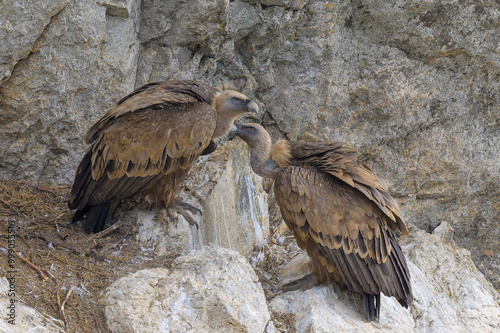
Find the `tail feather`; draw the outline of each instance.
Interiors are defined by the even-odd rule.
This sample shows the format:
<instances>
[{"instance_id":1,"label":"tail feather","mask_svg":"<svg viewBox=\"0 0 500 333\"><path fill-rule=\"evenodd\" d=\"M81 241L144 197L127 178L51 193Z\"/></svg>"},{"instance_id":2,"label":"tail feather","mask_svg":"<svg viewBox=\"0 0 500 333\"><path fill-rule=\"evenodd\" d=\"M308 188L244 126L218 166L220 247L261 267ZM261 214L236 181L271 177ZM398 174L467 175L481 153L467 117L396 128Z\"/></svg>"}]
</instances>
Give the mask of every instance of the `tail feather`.
<instances>
[{"instance_id":1,"label":"tail feather","mask_svg":"<svg viewBox=\"0 0 500 333\"><path fill-rule=\"evenodd\" d=\"M393 251L394 251L390 258L393 263L393 266L399 268L396 271L401 288L402 293L399 297L395 295L398 301L403 307L408 308L408 305L412 303L413 298L410 280L411 281L409 270L403 253L400 246L395 239L390 239L391 243Z\"/></svg>"},{"instance_id":2,"label":"tail feather","mask_svg":"<svg viewBox=\"0 0 500 333\"><path fill-rule=\"evenodd\" d=\"M369 321L379 321L381 305L380 302L381 302L381 298L380 294L373 295L365 293L363 293L363 295L365 310L368 322Z\"/></svg>"},{"instance_id":3,"label":"tail feather","mask_svg":"<svg viewBox=\"0 0 500 333\"><path fill-rule=\"evenodd\" d=\"M104 230L104 226L109 215L111 215L110 208L111 204L109 203L93 206L88 207L88 212L84 227L86 234L95 233Z\"/></svg>"},{"instance_id":4,"label":"tail feather","mask_svg":"<svg viewBox=\"0 0 500 333\"><path fill-rule=\"evenodd\" d=\"M76 209L85 205L88 198L85 198L85 194L87 190L88 191L87 187L91 179L91 163L92 151L91 149L86 152L83 158L78 167L75 175L75 179L73 184L68 205L69 209Z\"/></svg>"},{"instance_id":5,"label":"tail feather","mask_svg":"<svg viewBox=\"0 0 500 333\"><path fill-rule=\"evenodd\" d=\"M71 221L71 223L75 223L83 219L84 215L88 213L89 207L88 208L87 206L80 210L78 210L76 211Z\"/></svg>"}]
</instances>

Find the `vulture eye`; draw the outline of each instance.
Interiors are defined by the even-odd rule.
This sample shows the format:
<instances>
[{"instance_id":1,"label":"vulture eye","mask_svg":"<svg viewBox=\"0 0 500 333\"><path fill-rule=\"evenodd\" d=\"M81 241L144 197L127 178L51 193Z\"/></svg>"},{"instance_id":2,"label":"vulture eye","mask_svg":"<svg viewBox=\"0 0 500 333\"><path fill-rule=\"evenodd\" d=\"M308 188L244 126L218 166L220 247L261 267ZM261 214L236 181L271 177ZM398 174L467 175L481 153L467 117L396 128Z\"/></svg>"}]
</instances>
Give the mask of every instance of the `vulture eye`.
<instances>
[{"instance_id":1,"label":"vulture eye","mask_svg":"<svg viewBox=\"0 0 500 333\"><path fill-rule=\"evenodd\" d=\"M232 98L231 101L235 104L240 104L241 102L241 100L237 98Z\"/></svg>"},{"instance_id":2,"label":"vulture eye","mask_svg":"<svg viewBox=\"0 0 500 333\"><path fill-rule=\"evenodd\" d=\"M248 129L252 132L255 132L255 127L251 127Z\"/></svg>"}]
</instances>

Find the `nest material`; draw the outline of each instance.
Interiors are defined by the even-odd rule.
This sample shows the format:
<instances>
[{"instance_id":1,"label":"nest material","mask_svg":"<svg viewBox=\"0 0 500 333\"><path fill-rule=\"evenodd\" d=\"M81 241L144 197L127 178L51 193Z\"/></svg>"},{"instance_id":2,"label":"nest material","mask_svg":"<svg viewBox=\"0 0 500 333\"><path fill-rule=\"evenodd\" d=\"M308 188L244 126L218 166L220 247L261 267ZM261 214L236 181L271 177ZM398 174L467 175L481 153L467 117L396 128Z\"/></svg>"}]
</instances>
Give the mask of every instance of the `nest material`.
<instances>
[{"instance_id":1,"label":"nest material","mask_svg":"<svg viewBox=\"0 0 500 333\"><path fill-rule=\"evenodd\" d=\"M136 254L141 252L139 244L117 223L118 227L106 229L102 234L86 235L79 224L71 224L72 212L67 208L70 186L56 186L31 180L26 181L0 180L0 218L2 222L0 230L0 243L4 244L8 243L8 225L15 225L15 251L26 260L15 259L16 300L34 308L39 312L63 321L68 332L109 332L106 327L103 308L99 300L103 291L107 286L118 278L140 269L168 265L174 256L158 257L151 261L136 260ZM10 271L7 261L7 252L0 244L0 256L5 256L0 262L0 272ZM30 265L26 261L37 267L47 278L45 279Z\"/></svg>"}]
</instances>

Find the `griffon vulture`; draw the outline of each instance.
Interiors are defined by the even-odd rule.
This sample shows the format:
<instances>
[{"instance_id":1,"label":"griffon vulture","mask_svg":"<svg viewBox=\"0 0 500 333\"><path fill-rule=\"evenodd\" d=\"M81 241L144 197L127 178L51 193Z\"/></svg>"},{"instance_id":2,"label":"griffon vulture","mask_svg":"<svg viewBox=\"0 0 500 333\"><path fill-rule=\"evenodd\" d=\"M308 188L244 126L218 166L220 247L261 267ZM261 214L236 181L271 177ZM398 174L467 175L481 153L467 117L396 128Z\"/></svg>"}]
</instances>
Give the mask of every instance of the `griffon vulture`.
<instances>
[{"instance_id":1,"label":"griffon vulture","mask_svg":"<svg viewBox=\"0 0 500 333\"><path fill-rule=\"evenodd\" d=\"M214 139L226 134L236 117L246 112L258 112L258 106L243 94L229 90L219 91L200 82L187 81L168 81L144 85L122 99L89 129L85 137L85 142L91 145L77 169L70 197L69 208L78 210L74 213L73 222L81 219L87 214L84 230L88 233L102 231L105 223L121 200L140 194L151 194L159 206L179 212L192 224L196 224L185 210L193 211L197 209L174 198L180 184L186 176L190 168L200 155L212 153L216 146Z\"/></svg>"},{"instance_id":2,"label":"griffon vulture","mask_svg":"<svg viewBox=\"0 0 500 333\"><path fill-rule=\"evenodd\" d=\"M280 140L272 147L271 138L265 129L257 124L236 124L230 131L245 141L251 149L251 164L253 171L262 176L274 179L274 192L284 220L294 235L299 246L306 250L311 259L315 281L323 280L339 282L351 290L362 294L368 320L378 320L380 313L380 293L395 297L403 307L407 307L413 300L410 282L410 276L404 256L393 232L399 229L403 234L408 234L408 229L399 214L399 209L395 201L388 193L385 184L368 167L357 159L355 150L346 146L342 143L312 143Z\"/></svg>"}]
</instances>

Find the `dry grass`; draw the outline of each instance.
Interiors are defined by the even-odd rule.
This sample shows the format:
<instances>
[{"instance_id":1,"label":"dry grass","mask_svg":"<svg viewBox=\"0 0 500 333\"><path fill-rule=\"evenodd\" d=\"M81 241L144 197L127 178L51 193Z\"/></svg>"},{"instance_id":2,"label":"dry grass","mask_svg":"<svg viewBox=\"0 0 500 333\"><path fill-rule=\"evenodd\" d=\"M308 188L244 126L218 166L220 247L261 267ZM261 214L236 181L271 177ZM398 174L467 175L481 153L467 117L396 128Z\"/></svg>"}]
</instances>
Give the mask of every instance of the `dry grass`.
<instances>
[{"instance_id":1,"label":"dry grass","mask_svg":"<svg viewBox=\"0 0 500 333\"><path fill-rule=\"evenodd\" d=\"M142 251L129 228L120 225L114 230L95 235L86 235L79 224L70 224L72 213L67 207L70 188L66 186L54 186L33 181L20 181L0 180L0 218L3 222L0 231L0 243L7 244L7 224L14 223L16 231L15 250L39 269L48 278L44 281L39 273L24 261L16 260L15 269L17 301L33 307L40 312L61 320L66 324L66 332L109 332L105 323L103 307L99 300L107 286L118 278L141 269L155 267L168 267L177 254L143 260L138 259L137 254ZM0 272L8 272L7 260L0 260ZM0 256L7 256L5 249L0 249Z\"/></svg>"},{"instance_id":2,"label":"dry grass","mask_svg":"<svg viewBox=\"0 0 500 333\"><path fill-rule=\"evenodd\" d=\"M281 333L296 333L296 330L295 325L296 319L294 314L290 314L280 313L273 311L271 311L270 314L274 324L277 331Z\"/></svg>"}]
</instances>

